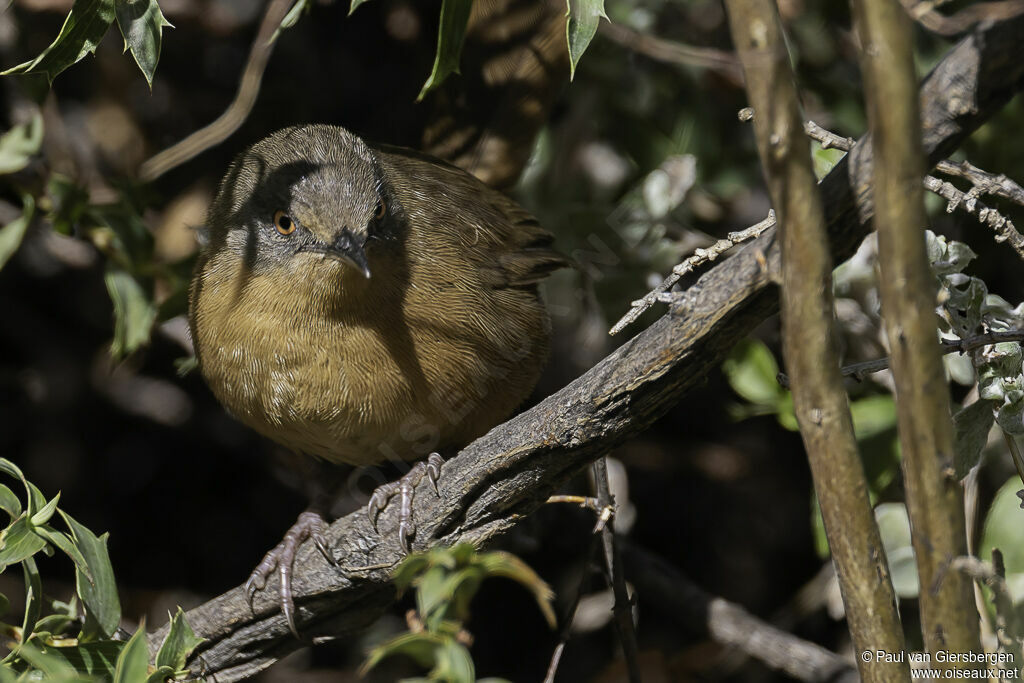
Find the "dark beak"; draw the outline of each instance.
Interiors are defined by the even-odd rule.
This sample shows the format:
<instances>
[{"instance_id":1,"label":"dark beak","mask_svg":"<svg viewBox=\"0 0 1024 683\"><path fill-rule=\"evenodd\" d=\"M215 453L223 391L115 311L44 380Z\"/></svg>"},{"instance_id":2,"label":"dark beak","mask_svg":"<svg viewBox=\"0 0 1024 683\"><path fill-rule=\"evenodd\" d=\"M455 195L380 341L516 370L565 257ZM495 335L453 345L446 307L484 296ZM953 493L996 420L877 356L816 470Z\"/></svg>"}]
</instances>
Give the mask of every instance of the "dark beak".
<instances>
[{"instance_id":1,"label":"dark beak","mask_svg":"<svg viewBox=\"0 0 1024 683\"><path fill-rule=\"evenodd\" d=\"M324 252L328 255L337 258L359 270L367 279L371 278L371 273L363 244L353 234L349 229L344 228L333 244L328 245Z\"/></svg>"}]
</instances>

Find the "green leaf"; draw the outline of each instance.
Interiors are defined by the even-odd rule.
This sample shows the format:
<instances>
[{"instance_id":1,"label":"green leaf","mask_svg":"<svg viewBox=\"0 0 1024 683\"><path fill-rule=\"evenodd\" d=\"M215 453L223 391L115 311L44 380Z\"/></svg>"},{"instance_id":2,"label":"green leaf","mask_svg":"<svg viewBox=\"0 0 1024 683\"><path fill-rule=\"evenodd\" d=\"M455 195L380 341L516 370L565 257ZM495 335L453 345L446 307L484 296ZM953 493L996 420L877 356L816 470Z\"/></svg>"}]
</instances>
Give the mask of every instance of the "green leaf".
<instances>
[{"instance_id":1,"label":"green leaf","mask_svg":"<svg viewBox=\"0 0 1024 683\"><path fill-rule=\"evenodd\" d=\"M147 680L149 656L146 637L145 619L143 618L134 634L121 651L117 659L113 680L113 683L141 683Z\"/></svg>"},{"instance_id":2,"label":"green leaf","mask_svg":"<svg viewBox=\"0 0 1024 683\"><path fill-rule=\"evenodd\" d=\"M166 683L168 679L172 679L175 675L176 671L170 667L165 665L156 668L149 676L146 680L146 683Z\"/></svg>"},{"instance_id":3,"label":"green leaf","mask_svg":"<svg viewBox=\"0 0 1024 683\"><path fill-rule=\"evenodd\" d=\"M44 505L31 517L30 522L31 526L36 526L46 524L53 515L56 510L60 497L60 492L58 492L56 496Z\"/></svg>"},{"instance_id":4,"label":"green leaf","mask_svg":"<svg viewBox=\"0 0 1024 683\"><path fill-rule=\"evenodd\" d=\"M349 16L351 16L359 6L369 1L370 0L351 0L350 5Z\"/></svg>"},{"instance_id":5,"label":"green leaf","mask_svg":"<svg viewBox=\"0 0 1024 683\"><path fill-rule=\"evenodd\" d=\"M156 663L158 667L167 665L175 672L184 669L188 657L192 652L204 639L196 636L185 618L183 610L179 607L177 612L170 620L170 627L156 657Z\"/></svg>"},{"instance_id":6,"label":"green leaf","mask_svg":"<svg viewBox=\"0 0 1024 683\"><path fill-rule=\"evenodd\" d=\"M139 283L130 273L113 264L109 264L104 280L114 306L115 324L114 337L112 341L111 352L114 357L121 357L131 353L147 343L150 338L151 329L156 318L157 309Z\"/></svg>"},{"instance_id":7,"label":"green leaf","mask_svg":"<svg viewBox=\"0 0 1024 683\"><path fill-rule=\"evenodd\" d=\"M39 536L35 532L29 523L27 513L18 518L0 533L0 569L5 568L10 565L22 562L44 549L46 542Z\"/></svg>"},{"instance_id":8,"label":"green leaf","mask_svg":"<svg viewBox=\"0 0 1024 683\"><path fill-rule=\"evenodd\" d=\"M13 520L20 516L22 512L21 504L16 494L6 485L0 484L0 509L3 509L10 517Z\"/></svg>"},{"instance_id":9,"label":"green leaf","mask_svg":"<svg viewBox=\"0 0 1024 683\"><path fill-rule=\"evenodd\" d=\"M1021 480L1014 475L1006 481L996 494L986 516L979 546L979 555L982 559L991 560L992 549L997 548L1002 551L1007 575L1024 572L1024 545L1021 541L1021 530L1024 526L1024 511L1019 508L1020 500L1017 496L1017 491L1021 489Z\"/></svg>"},{"instance_id":10,"label":"green leaf","mask_svg":"<svg viewBox=\"0 0 1024 683\"><path fill-rule=\"evenodd\" d=\"M73 5L56 39L36 58L0 73L0 75L17 74L44 73L51 84L58 74L90 53L93 53L114 19L114 0L75 0Z\"/></svg>"},{"instance_id":11,"label":"green leaf","mask_svg":"<svg viewBox=\"0 0 1024 683\"><path fill-rule=\"evenodd\" d=\"M436 654L440 646L444 644L446 638L425 631L416 633L410 632L404 633L372 649L368 655L367 659L360 668L360 675L364 675L381 661L386 658L395 655L404 655L410 657L424 668L434 666L436 659Z\"/></svg>"},{"instance_id":12,"label":"green leaf","mask_svg":"<svg viewBox=\"0 0 1024 683\"><path fill-rule=\"evenodd\" d=\"M596 33L600 18L608 19L604 9L604 0L567 0L567 42L570 60L570 81L574 77L576 66Z\"/></svg>"},{"instance_id":13,"label":"green leaf","mask_svg":"<svg viewBox=\"0 0 1024 683\"><path fill-rule=\"evenodd\" d=\"M13 173L26 167L31 159L39 150L43 136L43 118L37 111L29 122L13 127L0 137L0 174Z\"/></svg>"},{"instance_id":14,"label":"green leaf","mask_svg":"<svg viewBox=\"0 0 1024 683\"><path fill-rule=\"evenodd\" d=\"M79 523L62 510L60 510L85 561L93 580L83 571L76 569L76 588L85 608L86 616L82 636L85 641L111 637L119 625L121 610L112 568L106 546L107 534L97 537L88 529Z\"/></svg>"},{"instance_id":15,"label":"green leaf","mask_svg":"<svg viewBox=\"0 0 1024 683\"><path fill-rule=\"evenodd\" d=\"M417 97L417 101L421 101L427 93L438 86L452 73L458 73L460 56L472 5L472 0L443 0L442 5L437 47L432 71Z\"/></svg>"},{"instance_id":16,"label":"green leaf","mask_svg":"<svg viewBox=\"0 0 1024 683\"><path fill-rule=\"evenodd\" d=\"M275 42L279 36L281 32L294 26L302 14L311 11L313 5L312 0L296 0L292 7L284 17L272 36L269 41L271 43Z\"/></svg>"},{"instance_id":17,"label":"green leaf","mask_svg":"<svg viewBox=\"0 0 1024 683\"><path fill-rule=\"evenodd\" d=\"M447 572L444 567L435 565L422 574L417 581L416 592L417 610L421 616L431 622L435 612L445 601L445 583L447 576Z\"/></svg>"},{"instance_id":18,"label":"green leaf","mask_svg":"<svg viewBox=\"0 0 1024 683\"><path fill-rule=\"evenodd\" d=\"M955 436L954 459L956 475L958 480L963 479L980 460L983 449L987 441L988 435L994 421L994 416L991 402L983 400L978 400L971 405L961 408L954 416Z\"/></svg>"},{"instance_id":19,"label":"green leaf","mask_svg":"<svg viewBox=\"0 0 1024 683\"><path fill-rule=\"evenodd\" d=\"M58 531L47 525L43 526L36 526L35 531L38 535L70 557L78 569L83 572L90 583L94 582L92 575L83 555L76 546L72 538L66 534Z\"/></svg>"},{"instance_id":20,"label":"green leaf","mask_svg":"<svg viewBox=\"0 0 1024 683\"><path fill-rule=\"evenodd\" d=\"M162 29L166 26L174 28L164 17L156 0L114 0L116 19L125 44L125 49L130 51L151 88L153 78L160 55L162 35Z\"/></svg>"},{"instance_id":21,"label":"green leaf","mask_svg":"<svg viewBox=\"0 0 1024 683\"><path fill-rule=\"evenodd\" d=\"M26 605L22 625L23 639L27 639L34 630L41 613L42 603L41 579L34 559L30 557L25 559L22 563L23 574L26 588L25 599Z\"/></svg>"},{"instance_id":22,"label":"green leaf","mask_svg":"<svg viewBox=\"0 0 1024 683\"><path fill-rule=\"evenodd\" d=\"M723 363L722 368L732 389L743 398L754 404L768 407L775 410L787 392L780 386L777 380L779 369L774 357L764 343L754 339L745 339L737 344Z\"/></svg>"},{"instance_id":23,"label":"green leaf","mask_svg":"<svg viewBox=\"0 0 1024 683\"><path fill-rule=\"evenodd\" d=\"M120 641L105 640L100 642L82 643L73 646L44 648L47 654L62 658L77 672L97 677L105 681L110 681L114 677L118 657L125 647L125 643Z\"/></svg>"},{"instance_id":24,"label":"green leaf","mask_svg":"<svg viewBox=\"0 0 1024 683\"><path fill-rule=\"evenodd\" d=\"M59 681L87 681L88 679L78 675L67 660L43 649L34 643L26 643L16 650L17 656L27 662L36 669L45 674L45 678L32 680Z\"/></svg>"},{"instance_id":25,"label":"green leaf","mask_svg":"<svg viewBox=\"0 0 1024 683\"><path fill-rule=\"evenodd\" d=\"M900 598L915 598L919 594L920 586L911 538L910 524L905 505L901 503L882 503L875 508L875 514L887 559L894 590Z\"/></svg>"},{"instance_id":26,"label":"green leaf","mask_svg":"<svg viewBox=\"0 0 1024 683\"><path fill-rule=\"evenodd\" d=\"M466 647L453 638L447 638L441 646L435 651L436 665L430 673L430 677L435 680L446 681L453 683L475 683L475 669L473 661Z\"/></svg>"},{"instance_id":27,"label":"green leaf","mask_svg":"<svg viewBox=\"0 0 1024 683\"><path fill-rule=\"evenodd\" d=\"M851 402L850 406L855 435L858 441L869 439L892 429L896 426L896 416L895 403L893 397L887 394L882 394L859 399Z\"/></svg>"},{"instance_id":28,"label":"green leaf","mask_svg":"<svg viewBox=\"0 0 1024 683\"><path fill-rule=\"evenodd\" d=\"M21 215L0 229L0 269L4 266L19 248L30 224L35 210L35 199L29 194L22 194L22 201L23 209Z\"/></svg>"}]
</instances>

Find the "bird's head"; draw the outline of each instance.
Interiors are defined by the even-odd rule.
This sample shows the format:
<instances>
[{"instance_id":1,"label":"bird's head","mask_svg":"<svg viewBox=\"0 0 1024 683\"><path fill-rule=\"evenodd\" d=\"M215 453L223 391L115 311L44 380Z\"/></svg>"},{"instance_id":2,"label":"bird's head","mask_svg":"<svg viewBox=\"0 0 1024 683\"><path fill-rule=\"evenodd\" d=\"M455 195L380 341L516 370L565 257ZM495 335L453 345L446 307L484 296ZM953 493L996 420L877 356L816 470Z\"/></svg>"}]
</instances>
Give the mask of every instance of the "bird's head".
<instances>
[{"instance_id":1,"label":"bird's head","mask_svg":"<svg viewBox=\"0 0 1024 683\"><path fill-rule=\"evenodd\" d=\"M309 125L280 130L255 144L237 158L222 182L208 215L209 250L221 257L237 257L252 272L281 271L307 275L312 267L319 277L354 275L370 278L373 271L368 242L388 236L400 208L388 186L375 154L363 141L342 128L324 125Z\"/></svg>"}]
</instances>

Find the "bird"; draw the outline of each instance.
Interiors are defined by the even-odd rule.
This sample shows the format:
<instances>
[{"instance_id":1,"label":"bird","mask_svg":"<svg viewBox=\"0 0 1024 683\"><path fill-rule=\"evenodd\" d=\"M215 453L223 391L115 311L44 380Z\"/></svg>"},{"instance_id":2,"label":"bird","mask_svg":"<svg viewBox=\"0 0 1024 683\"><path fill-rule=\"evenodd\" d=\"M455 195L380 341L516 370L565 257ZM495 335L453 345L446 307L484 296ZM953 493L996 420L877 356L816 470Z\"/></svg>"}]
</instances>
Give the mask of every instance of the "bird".
<instances>
[{"instance_id":1,"label":"bird","mask_svg":"<svg viewBox=\"0 0 1024 683\"><path fill-rule=\"evenodd\" d=\"M416 528L410 512L414 488L426 475L436 489L444 452L464 446L509 416L533 390L547 359L552 325L537 285L569 262L552 247L553 237L517 202L453 165L415 150L367 142L340 126L309 124L282 129L253 144L232 162L208 210L204 238L189 290L189 321L199 369L216 398L237 420L296 454L331 465L368 466L391 461L418 462L403 478L377 488L367 507L372 521L394 495L402 499L397 541L405 553ZM310 538L329 563L334 561L324 541L324 510L311 505L263 559L245 584L249 599L278 571L280 607L291 631L298 636L290 576L298 546Z\"/></svg>"}]
</instances>

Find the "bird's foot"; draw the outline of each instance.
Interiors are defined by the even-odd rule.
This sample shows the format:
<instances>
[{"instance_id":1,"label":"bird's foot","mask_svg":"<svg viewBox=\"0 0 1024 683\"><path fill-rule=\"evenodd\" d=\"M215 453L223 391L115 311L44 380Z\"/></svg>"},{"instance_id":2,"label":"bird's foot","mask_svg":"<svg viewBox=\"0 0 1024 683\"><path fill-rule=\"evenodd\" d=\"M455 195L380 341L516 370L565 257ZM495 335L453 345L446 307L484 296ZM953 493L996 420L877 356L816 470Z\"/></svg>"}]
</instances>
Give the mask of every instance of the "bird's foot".
<instances>
[{"instance_id":1,"label":"bird's foot","mask_svg":"<svg viewBox=\"0 0 1024 683\"><path fill-rule=\"evenodd\" d=\"M295 620L295 607L292 589L292 573L294 561L299 547L307 539L311 539L325 559L332 565L337 565L328 548L325 537L327 525L322 515L318 512L307 510L299 515L295 524L289 529L280 543L267 553L251 574L245 585L246 594L251 610L255 593L264 588L270 575L276 568L279 578L279 599L282 612L293 635L299 639L298 631Z\"/></svg>"},{"instance_id":2,"label":"bird's foot","mask_svg":"<svg viewBox=\"0 0 1024 683\"><path fill-rule=\"evenodd\" d=\"M372 495L367 507L367 514L375 530L377 517L380 511L386 507L391 498L400 494L400 505L398 535L399 544L404 553L409 553L408 539L415 531L415 525L412 515L412 505L415 489L425 475L434 488L435 494L439 495L437 483L444 460L438 453L431 453L426 460L416 463L409 472L396 481L379 486Z\"/></svg>"}]
</instances>

